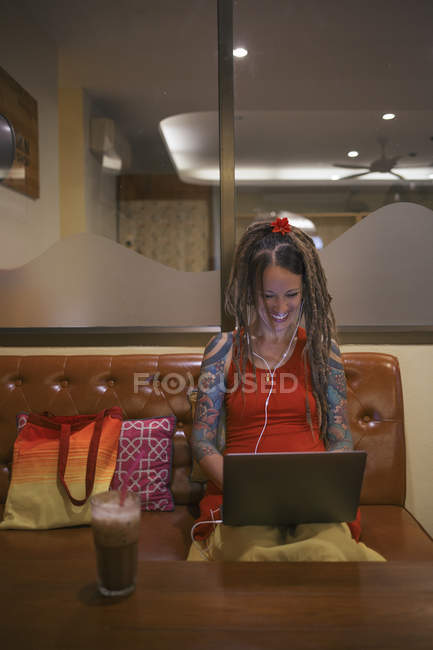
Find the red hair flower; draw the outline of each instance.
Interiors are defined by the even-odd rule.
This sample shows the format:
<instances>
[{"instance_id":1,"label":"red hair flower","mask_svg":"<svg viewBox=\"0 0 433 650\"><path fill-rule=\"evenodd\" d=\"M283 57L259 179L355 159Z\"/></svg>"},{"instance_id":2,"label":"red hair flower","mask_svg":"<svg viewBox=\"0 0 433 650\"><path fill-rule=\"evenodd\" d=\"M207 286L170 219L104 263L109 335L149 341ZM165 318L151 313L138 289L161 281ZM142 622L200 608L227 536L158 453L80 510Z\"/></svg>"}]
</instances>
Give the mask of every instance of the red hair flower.
<instances>
[{"instance_id":1,"label":"red hair flower","mask_svg":"<svg viewBox=\"0 0 433 650\"><path fill-rule=\"evenodd\" d=\"M273 228L272 232L279 232L282 234L286 234L290 232L292 228L288 221L289 220L285 217L283 218L277 218L275 221L270 224Z\"/></svg>"}]
</instances>

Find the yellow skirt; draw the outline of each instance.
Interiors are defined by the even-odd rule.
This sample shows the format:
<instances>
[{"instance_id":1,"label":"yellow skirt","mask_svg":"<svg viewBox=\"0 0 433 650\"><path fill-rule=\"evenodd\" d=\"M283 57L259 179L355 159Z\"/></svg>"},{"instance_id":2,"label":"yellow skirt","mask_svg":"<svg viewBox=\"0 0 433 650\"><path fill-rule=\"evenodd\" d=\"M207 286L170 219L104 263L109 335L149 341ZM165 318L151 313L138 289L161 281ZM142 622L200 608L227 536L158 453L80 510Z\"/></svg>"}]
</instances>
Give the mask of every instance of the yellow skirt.
<instances>
[{"instance_id":1,"label":"yellow skirt","mask_svg":"<svg viewBox=\"0 0 433 650\"><path fill-rule=\"evenodd\" d=\"M186 560L191 561L281 561L291 562L306 561L312 562L321 561L364 561L385 562L385 558L361 542L356 542L352 537L347 523L335 523L331 524L301 524L293 527L247 526L235 527L218 524L206 542L193 542Z\"/></svg>"}]
</instances>

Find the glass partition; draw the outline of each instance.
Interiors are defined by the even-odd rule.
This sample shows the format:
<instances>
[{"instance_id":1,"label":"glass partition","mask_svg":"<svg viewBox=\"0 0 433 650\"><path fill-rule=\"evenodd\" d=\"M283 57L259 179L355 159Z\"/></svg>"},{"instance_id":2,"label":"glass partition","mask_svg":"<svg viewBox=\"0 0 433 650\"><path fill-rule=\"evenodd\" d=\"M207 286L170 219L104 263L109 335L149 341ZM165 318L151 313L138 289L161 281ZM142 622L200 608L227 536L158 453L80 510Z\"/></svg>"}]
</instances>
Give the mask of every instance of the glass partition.
<instances>
[{"instance_id":1,"label":"glass partition","mask_svg":"<svg viewBox=\"0 0 433 650\"><path fill-rule=\"evenodd\" d=\"M5 5L0 26L0 112L16 126L17 156L9 177L0 183L0 286L3 306L0 328L110 328L167 328L212 330L220 327L220 204L217 1L205 0L128 2L121 5L97 0L86 5L48 0ZM234 43L237 239L251 220L287 214L315 237L318 247L329 245L379 207L406 202L433 209L433 110L430 93L432 3L422 0L411 7L401 0L372 3L308 0L235 0L234 5ZM227 270L234 237L229 228L223 267ZM61 302L74 294L76 303Z\"/></svg>"},{"instance_id":2,"label":"glass partition","mask_svg":"<svg viewBox=\"0 0 433 650\"><path fill-rule=\"evenodd\" d=\"M15 315L10 322L5 318L2 327L30 326L83 327L170 327L166 309L158 322L158 299L170 301L176 327L219 327L219 280L220 250L219 179L199 172L208 165L201 153L218 162L218 48L217 5L214 1L178 0L116 3L99 1L86 3L45 0L35 3L25 0L4 10L0 27L0 58L2 69L15 85L6 98L0 76L0 110L15 126L17 133L26 133L25 114L16 112L14 106L24 96L35 102L38 140L30 145L38 154L39 195L30 197L16 183L0 182L0 211L2 215L1 262L3 287L10 298L15 276L23 265L29 265L22 277L44 277L51 287L36 287L44 299L31 301L33 306L42 304L44 315ZM87 295L84 268L92 269L88 257L98 257L101 278L135 269L135 276L118 288L123 308L107 320L107 311L93 311L95 293L110 296L111 287L90 281L92 295ZM47 315L46 295L60 296L71 285L82 303L67 310L71 316ZM182 300L183 292L189 292L197 286L214 298L212 311L195 316L190 305L204 306L199 295ZM76 259L81 269L62 269L61 260ZM201 137L200 124L208 117L206 136ZM75 287L81 277L85 286ZM190 274L204 274L195 280ZM158 295L158 281L163 285Z\"/></svg>"},{"instance_id":3,"label":"glass partition","mask_svg":"<svg viewBox=\"0 0 433 650\"><path fill-rule=\"evenodd\" d=\"M375 3L334 0L274 0L264 3L259 0L236 0L234 17L234 47L243 49L235 60L237 229L238 236L249 223L263 216L287 214L308 218L307 230L316 237L318 246L325 246L373 211L389 203L410 202L433 208L433 107L431 101L431 27L433 23L433 3L422 0L410 6L402 0L387 0Z\"/></svg>"}]
</instances>

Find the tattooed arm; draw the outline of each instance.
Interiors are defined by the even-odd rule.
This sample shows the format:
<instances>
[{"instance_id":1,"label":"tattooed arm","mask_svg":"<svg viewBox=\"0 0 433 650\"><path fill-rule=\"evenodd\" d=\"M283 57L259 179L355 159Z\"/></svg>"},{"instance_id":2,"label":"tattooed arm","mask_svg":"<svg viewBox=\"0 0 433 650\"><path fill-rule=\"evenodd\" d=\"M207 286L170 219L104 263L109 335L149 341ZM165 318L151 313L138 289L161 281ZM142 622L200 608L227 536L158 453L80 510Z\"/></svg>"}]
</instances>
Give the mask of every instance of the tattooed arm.
<instances>
[{"instance_id":1,"label":"tattooed arm","mask_svg":"<svg viewBox=\"0 0 433 650\"><path fill-rule=\"evenodd\" d=\"M200 375L194 422L191 438L192 453L209 479L222 490L223 480L223 458L216 445L218 425L225 394L225 374L231 361L232 333L223 333L212 338L205 350Z\"/></svg>"},{"instance_id":2,"label":"tattooed arm","mask_svg":"<svg viewBox=\"0 0 433 650\"><path fill-rule=\"evenodd\" d=\"M329 359L329 368L327 397L328 401L328 412L327 435L326 445L328 451L345 451L354 449L351 435L348 424L347 410L346 381L343 364L339 348L334 339L331 344L331 349Z\"/></svg>"}]
</instances>

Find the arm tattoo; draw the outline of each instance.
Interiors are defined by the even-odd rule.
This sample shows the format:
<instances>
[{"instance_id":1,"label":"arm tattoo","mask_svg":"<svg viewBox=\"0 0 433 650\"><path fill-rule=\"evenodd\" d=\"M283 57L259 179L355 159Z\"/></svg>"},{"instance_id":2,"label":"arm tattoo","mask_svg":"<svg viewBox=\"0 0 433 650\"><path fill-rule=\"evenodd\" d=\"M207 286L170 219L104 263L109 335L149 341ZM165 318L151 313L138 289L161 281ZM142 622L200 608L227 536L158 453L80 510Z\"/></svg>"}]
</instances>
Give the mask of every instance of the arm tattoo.
<instances>
[{"instance_id":1,"label":"arm tattoo","mask_svg":"<svg viewBox=\"0 0 433 650\"><path fill-rule=\"evenodd\" d=\"M224 370L225 360L232 344L232 334L230 333L222 346L214 354L213 350L223 341L223 334L219 335L212 339L205 350L198 386L198 391L194 421L191 439L192 451L195 459L199 462L206 456L220 453L216 446L219 421L225 393Z\"/></svg>"},{"instance_id":2,"label":"arm tattoo","mask_svg":"<svg viewBox=\"0 0 433 650\"><path fill-rule=\"evenodd\" d=\"M328 365L328 387L327 391L328 407L327 440L327 451L344 450L349 450L353 449L353 443L348 424L347 410L346 381L343 364L338 346L335 341L332 341Z\"/></svg>"},{"instance_id":3,"label":"arm tattoo","mask_svg":"<svg viewBox=\"0 0 433 650\"><path fill-rule=\"evenodd\" d=\"M233 336L231 332L227 338L227 340L217 353L211 355L209 354L216 346L222 339L222 334L214 338L217 340L211 340L209 344L205 350L204 357L205 357L202 365L202 369L203 369L209 366L213 366L216 362L223 360L223 366L226 357L232 345Z\"/></svg>"}]
</instances>

